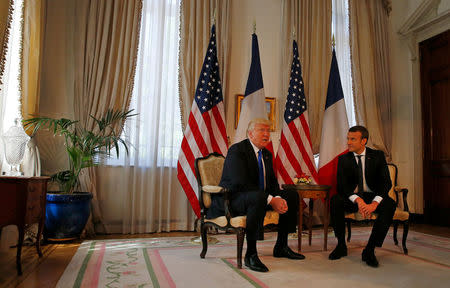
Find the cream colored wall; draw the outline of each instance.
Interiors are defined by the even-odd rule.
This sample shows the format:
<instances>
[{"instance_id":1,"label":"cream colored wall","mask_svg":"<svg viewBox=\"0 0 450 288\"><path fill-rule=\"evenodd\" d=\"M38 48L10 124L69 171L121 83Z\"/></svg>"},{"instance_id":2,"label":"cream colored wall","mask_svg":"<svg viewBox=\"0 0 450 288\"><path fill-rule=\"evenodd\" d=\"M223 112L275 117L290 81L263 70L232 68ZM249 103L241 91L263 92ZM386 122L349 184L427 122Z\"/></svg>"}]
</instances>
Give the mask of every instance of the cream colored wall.
<instances>
[{"instance_id":1,"label":"cream colored wall","mask_svg":"<svg viewBox=\"0 0 450 288\"><path fill-rule=\"evenodd\" d=\"M232 23L230 28L232 28L230 60L228 88L226 86L225 96L227 131L232 141L234 134L236 99L236 94L244 94L246 86L251 60L251 54L253 26L254 21L256 21L256 32L258 39L265 94L266 97L279 97L280 81L279 69L281 58L280 49L281 1L277 0L235 0L231 2ZM279 103L277 102L277 107L280 107ZM277 137L278 132L273 136Z\"/></svg>"},{"instance_id":2,"label":"cream colored wall","mask_svg":"<svg viewBox=\"0 0 450 288\"><path fill-rule=\"evenodd\" d=\"M409 14L404 14L403 11L415 11L410 7L413 1L394 1L390 18L391 30L390 29L391 51L392 99L392 107L393 133L392 154L393 162L397 164L399 168L399 176L398 180L400 185L410 188L411 194L409 195L410 209L416 211L420 211L416 204L417 200L415 196L417 189L412 189L414 186L413 174L414 176L413 155L413 123L412 119L413 115L412 87L411 62L406 41L401 40L397 32L406 19Z\"/></svg>"}]
</instances>

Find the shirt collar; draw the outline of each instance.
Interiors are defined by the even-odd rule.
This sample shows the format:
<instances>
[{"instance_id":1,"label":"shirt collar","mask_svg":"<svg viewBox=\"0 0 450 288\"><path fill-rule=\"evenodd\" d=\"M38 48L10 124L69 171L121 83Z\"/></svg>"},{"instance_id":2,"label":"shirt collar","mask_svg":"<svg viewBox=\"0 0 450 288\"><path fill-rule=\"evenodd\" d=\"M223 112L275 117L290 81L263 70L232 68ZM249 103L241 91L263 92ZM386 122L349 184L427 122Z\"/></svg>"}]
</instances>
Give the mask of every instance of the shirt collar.
<instances>
[{"instance_id":1,"label":"shirt collar","mask_svg":"<svg viewBox=\"0 0 450 288\"><path fill-rule=\"evenodd\" d=\"M364 148L364 151L360 154L355 153L357 152L353 152L354 156L357 157L358 155L365 156L366 154L366 148Z\"/></svg>"},{"instance_id":2,"label":"shirt collar","mask_svg":"<svg viewBox=\"0 0 450 288\"><path fill-rule=\"evenodd\" d=\"M249 140L249 141L251 144L254 150L255 154L257 154L259 150L263 150L261 149L260 149L254 145L250 139Z\"/></svg>"}]
</instances>

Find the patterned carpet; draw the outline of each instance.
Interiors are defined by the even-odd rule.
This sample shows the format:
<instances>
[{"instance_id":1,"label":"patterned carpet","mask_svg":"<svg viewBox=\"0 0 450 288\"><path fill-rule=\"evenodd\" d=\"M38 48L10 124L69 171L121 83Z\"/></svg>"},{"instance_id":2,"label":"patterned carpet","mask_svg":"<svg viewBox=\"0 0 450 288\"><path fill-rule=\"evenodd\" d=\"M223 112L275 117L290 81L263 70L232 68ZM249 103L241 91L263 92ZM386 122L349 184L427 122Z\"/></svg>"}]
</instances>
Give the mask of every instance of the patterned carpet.
<instances>
[{"instance_id":1,"label":"patterned carpet","mask_svg":"<svg viewBox=\"0 0 450 288\"><path fill-rule=\"evenodd\" d=\"M407 243L410 255L404 255L400 247L394 245L391 232L387 237L383 247L375 251L381 266L375 269L367 266L361 260L361 253L370 232L371 227L354 227L352 231L352 238L348 246L349 256L336 261L328 261L329 252L322 251L323 241L320 231L314 231L312 246L307 246L307 236L303 235L303 250L306 260L298 261L272 257L272 250L276 237L275 233L265 233L265 240L258 243L258 249L261 260L267 265L270 271L266 273L257 273L246 268L236 269L235 235L217 235L218 243L210 245L205 259L200 259L201 246L191 241L191 237L90 241L83 242L59 281L57 287L299 287L299 282L311 287L449 287L450 279L450 239L410 231ZM333 233L329 233L329 251L336 245ZM296 239L290 237L289 246L296 249Z\"/></svg>"}]
</instances>

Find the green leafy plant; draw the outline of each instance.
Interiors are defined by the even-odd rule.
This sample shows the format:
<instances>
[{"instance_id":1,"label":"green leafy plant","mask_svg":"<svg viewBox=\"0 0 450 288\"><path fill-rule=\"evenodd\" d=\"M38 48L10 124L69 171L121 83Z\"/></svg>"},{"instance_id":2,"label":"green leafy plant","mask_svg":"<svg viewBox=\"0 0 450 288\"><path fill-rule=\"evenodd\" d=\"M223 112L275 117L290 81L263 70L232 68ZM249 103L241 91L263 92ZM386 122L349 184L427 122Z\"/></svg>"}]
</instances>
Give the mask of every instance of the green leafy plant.
<instances>
[{"instance_id":1,"label":"green leafy plant","mask_svg":"<svg viewBox=\"0 0 450 288\"><path fill-rule=\"evenodd\" d=\"M46 129L50 131L55 135L60 135L64 137L65 141L65 147L68 155L69 163L69 170L61 171L51 176L52 180L58 183L63 193L72 193L78 188L80 183L79 178L82 169L99 165L98 161L101 155L111 156L111 151L115 151L116 156L119 157L119 144L123 145L127 154L129 150L128 145L124 139L123 140L114 128L117 127L129 118L138 114L131 114L133 110L126 111L108 110L104 116L99 119L89 116L95 121L95 125L93 129L89 130L81 126L79 121L62 118L58 119L47 117L37 117L28 119L23 121L26 130L33 129L33 135L40 129Z\"/></svg>"}]
</instances>

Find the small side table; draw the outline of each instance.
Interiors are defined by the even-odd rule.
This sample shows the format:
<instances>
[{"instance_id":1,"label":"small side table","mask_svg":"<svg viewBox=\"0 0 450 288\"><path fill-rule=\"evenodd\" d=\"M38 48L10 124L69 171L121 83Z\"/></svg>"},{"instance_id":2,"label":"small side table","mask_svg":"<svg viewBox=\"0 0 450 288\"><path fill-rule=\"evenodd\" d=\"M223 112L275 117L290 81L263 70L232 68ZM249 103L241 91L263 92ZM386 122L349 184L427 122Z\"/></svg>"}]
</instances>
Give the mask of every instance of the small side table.
<instances>
[{"instance_id":1,"label":"small side table","mask_svg":"<svg viewBox=\"0 0 450 288\"><path fill-rule=\"evenodd\" d=\"M324 199L325 201L324 233L324 251L327 251L327 239L329 220L329 192L332 186L326 185L320 185L298 184L285 184L281 186L284 188L282 189L293 190L297 191L299 198L299 210L298 233L298 251L301 252L301 240L303 220L303 198L310 198L309 211L310 215L308 223L309 233L309 244L311 247L312 235L312 225L313 205L313 199Z\"/></svg>"},{"instance_id":2,"label":"small side table","mask_svg":"<svg viewBox=\"0 0 450 288\"><path fill-rule=\"evenodd\" d=\"M44 226L47 185L48 177L16 177L0 176L0 196L2 200L0 202L0 228L9 225L17 225L19 233L19 237L17 247L16 263L18 275L22 275L21 257L21 253L24 236L25 225L39 223L36 245L36 249L39 257L42 257L40 242L41 234Z\"/></svg>"}]
</instances>

